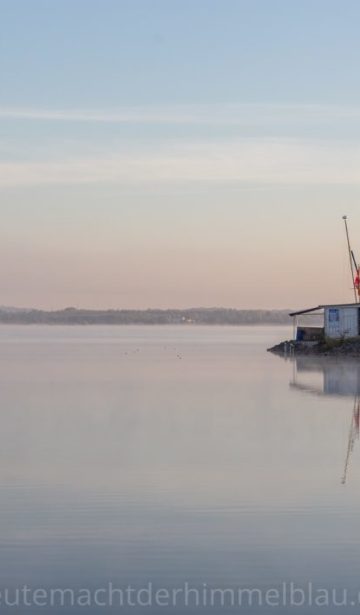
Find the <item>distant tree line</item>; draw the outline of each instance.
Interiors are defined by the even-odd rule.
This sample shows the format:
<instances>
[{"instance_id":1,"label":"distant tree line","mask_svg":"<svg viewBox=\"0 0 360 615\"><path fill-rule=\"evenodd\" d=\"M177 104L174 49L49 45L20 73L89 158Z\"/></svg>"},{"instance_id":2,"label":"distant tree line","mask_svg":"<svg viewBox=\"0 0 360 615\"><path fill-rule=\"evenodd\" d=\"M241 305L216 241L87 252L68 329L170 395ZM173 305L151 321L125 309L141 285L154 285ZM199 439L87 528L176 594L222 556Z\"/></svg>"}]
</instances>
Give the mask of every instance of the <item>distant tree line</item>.
<instances>
[{"instance_id":1,"label":"distant tree line","mask_svg":"<svg viewBox=\"0 0 360 615\"><path fill-rule=\"evenodd\" d=\"M216 308L167 309L125 310L97 310L68 308L61 310L50 311L36 310L9 310L0 308L0 324L36 324L89 325L101 324L120 325L140 324L153 325L193 324L214 325L245 325L268 324L290 324L289 310L244 310L238 309Z\"/></svg>"}]
</instances>

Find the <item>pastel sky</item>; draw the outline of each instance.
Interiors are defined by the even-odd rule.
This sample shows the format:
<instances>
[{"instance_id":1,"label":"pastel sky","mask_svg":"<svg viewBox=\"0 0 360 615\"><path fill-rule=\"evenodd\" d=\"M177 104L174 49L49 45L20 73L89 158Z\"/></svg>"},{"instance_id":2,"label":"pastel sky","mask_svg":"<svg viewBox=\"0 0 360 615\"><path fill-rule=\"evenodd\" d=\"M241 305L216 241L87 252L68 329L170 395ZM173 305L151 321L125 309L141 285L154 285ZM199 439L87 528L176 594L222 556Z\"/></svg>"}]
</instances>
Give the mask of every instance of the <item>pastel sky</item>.
<instances>
[{"instance_id":1,"label":"pastel sky","mask_svg":"<svg viewBox=\"0 0 360 615\"><path fill-rule=\"evenodd\" d=\"M1 82L0 117L0 149L1 247L0 272L1 304L47 308L67 307L125 308L215 306L254 308L299 307L328 302L353 300L341 215L347 213L355 252L360 260L360 2L354 0L135 0L0 0Z\"/></svg>"}]
</instances>

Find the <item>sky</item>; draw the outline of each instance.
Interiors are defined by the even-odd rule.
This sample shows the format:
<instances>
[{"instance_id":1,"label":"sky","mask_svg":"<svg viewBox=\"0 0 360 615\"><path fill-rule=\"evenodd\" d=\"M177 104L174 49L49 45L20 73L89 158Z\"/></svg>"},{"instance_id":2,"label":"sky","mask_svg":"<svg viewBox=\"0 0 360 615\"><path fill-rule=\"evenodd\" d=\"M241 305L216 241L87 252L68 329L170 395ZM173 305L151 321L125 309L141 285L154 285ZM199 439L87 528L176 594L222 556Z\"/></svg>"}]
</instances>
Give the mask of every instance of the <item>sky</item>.
<instances>
[{"instance_id":1,"label":"sky","mask_svg":"<svg viewBox=\"0 0 360 615\"><path fill-rule=\"evenodd\" d=\"M360 3L356 0L56 0L0 0L0 206L0 305L53 309L62 307L123 308L218 306L241 308L300 308L324 303L353 300L342 216L347 213L354 251L360 260L360 87L358 72L360 56Z\"/></svg>"}]
</instances>

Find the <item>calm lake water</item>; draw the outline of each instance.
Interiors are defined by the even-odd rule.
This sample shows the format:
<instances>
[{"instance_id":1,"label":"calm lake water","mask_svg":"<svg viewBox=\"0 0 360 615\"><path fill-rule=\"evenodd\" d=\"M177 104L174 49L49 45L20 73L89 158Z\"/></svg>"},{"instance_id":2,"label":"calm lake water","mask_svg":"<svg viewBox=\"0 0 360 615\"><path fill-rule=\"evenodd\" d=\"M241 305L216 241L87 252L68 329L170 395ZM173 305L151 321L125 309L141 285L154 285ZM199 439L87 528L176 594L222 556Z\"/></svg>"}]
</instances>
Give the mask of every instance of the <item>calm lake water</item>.
<instances>
[{"instance_id":1,"label":"calm lake water","mask_svg":"<svg viewBox=\"0 0 360 615\"><path fill-rule=\"evenodd\" d=\"M266 347L292 334L283 327L7 327L0 327L0 380L1 400L0 463L0 592L7 588L7 602L20 600L16 607L0 605L3 611L22 613L77 613L92 612L157 613L290 612L313 613L318 610L307 596L303 605L290 607L289 596L276 608L265 596L266 590L289 591L292 583L310 593L309 583L313 583L313 601L319 589L347 588L355 602L360 586L360 444L357 439L360 374L358 364L351 362L300 360L296 362L266 353ZM233 604L230 592L222 605L219 593L210 605L210 589L258 588L265 604ZM180 589L175 606L155 604L155 591ZM63 604L48 596L54 588L69 588L73 592ZM41 589L35 604L33 592L26 595L30 605L21 603L20 588ZM113 595L113 607L107 598L111 588L123 589L130 586L133 594ZM322 611L354 612L354 606L330 606ZM302 602L300 592L293 599Z\"/></svg>"}]
</instances>

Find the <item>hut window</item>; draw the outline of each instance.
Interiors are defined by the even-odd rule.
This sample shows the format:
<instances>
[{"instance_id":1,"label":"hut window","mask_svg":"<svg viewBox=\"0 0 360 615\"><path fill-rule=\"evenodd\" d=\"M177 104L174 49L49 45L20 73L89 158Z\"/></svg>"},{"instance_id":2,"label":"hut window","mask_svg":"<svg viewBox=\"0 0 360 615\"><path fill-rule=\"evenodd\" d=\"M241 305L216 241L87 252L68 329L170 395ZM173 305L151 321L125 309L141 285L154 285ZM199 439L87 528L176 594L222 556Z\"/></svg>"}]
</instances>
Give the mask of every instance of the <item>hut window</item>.
<instances>
[{"instance_id":1,"label":"hut window","mask_svg":"<svg viewBox=\"0 0 360 615\"><path fill-rule=\"evenodd\" d=\"M339 310L336 308L330 308L329 311L329 322L339 322Z\"/></svg>"}]
</instances>

